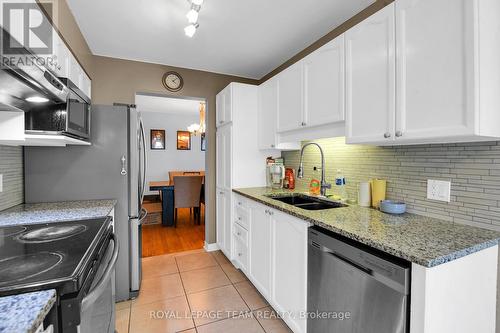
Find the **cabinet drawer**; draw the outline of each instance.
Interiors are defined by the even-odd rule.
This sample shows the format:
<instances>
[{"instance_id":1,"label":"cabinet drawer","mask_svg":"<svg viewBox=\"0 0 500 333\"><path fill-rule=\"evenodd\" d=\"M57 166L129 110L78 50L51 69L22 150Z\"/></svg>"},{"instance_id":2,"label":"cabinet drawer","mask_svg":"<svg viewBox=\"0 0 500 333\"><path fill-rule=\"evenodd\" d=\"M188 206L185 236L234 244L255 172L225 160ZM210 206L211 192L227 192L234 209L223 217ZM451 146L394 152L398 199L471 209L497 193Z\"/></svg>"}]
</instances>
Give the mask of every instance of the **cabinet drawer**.
<instances>
[{"instance_id":1,"label":"cabinet drawer","mask_svg":"<svg viewBox=\"0 0 500 333\"><path fill-rule=\"evenodd\" d=\"M239 238L235 237L234 248L234 259L236 260L240 267L239 268L244 271L246 272L247 271L248 259L248 249L247 247Z\"/></svg>"},{"instance_id":2,"label":"cabinet drawer","mask_svg":"<svg viewBox=\"0 0 500 333\"><path fill-rule=\"evenodd\" d=\"M244 206L239 206L236 202L235 208L235 212L234 215L235 221L248 231L249 228L250 217L250 213L249 209L242 207Z\"/></svg>"},{"instance_id":3,"label":"cabinet drawer","mask_svg":"<svg viewBox=\"0 0 500 333\"><path fill-rule=\"evenodd\" d=\"M248 246L248 231L243 228L242 226L237 223L234 224L233 232L235 237L246 246Z\"/></svg>"}]
</instances>

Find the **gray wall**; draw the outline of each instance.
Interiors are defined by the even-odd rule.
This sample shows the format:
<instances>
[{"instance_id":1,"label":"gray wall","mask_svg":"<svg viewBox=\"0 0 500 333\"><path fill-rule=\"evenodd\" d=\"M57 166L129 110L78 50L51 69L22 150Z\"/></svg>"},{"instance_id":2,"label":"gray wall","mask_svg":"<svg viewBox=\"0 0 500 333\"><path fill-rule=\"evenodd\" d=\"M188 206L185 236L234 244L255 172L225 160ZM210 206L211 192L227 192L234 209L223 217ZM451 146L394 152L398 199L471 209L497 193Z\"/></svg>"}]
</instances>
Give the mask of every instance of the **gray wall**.
<instances>
[{"instance_id":1,"label":"gray wall","mask_svg":"<svg viewBox=\"0 0 500 333\"><path fill-rule=\"evenodd\" d=\"M200 142L200 136L192 136L191 141L191 150L177 150L176 134L177 130L186 130L188 126L194 123L199 123L199 114L189 115L172 114L159 112L142 112L142 116L146 132L148 161L147 176L147 184L151 181L157 181L168 180L168 172L178 170L205 170L205 152L201 151ZM166 150L150 150L150 129L164 129L166 134ZM157 194L157 192L152 192L148 189L147 194Z\"/></svg>"},{"instance_id":2,"label":"gray wall","mask_svg":"<svg viewBox=\"0 0 500 333\"><path fill-rule=\"evenodd\" d=\"M419 214L496 230L500 230L500 142L388 147L378 147L355 145L346 145L343 138L316 140L324 148L326 155L326 177L333 185L336 169L341 169L346 177L349 198L357 198L357 189L359 182L375 178L383 178L388 180L387 198L404 200L408 205L409 211ZM426 200L426 179L452 180L451 203ZM320 166L319 151L313 147L308 147L305 154L305 174L304 181L298 181L303 186L308 184L313 174L312 166ZM299 161L299 152L284 152L285 164L290 167L297 168ZM319 172L315 175L319 177Z\"/></svg>"},{"instance_id":3,"label":"gray wall","mask_svg":"<svg viewBox=\"0 0 500 333\"><path fill-rule=\"evenodd\" d=\"M19 204L22 204L24 200L23 153L22 147L12 147L0 145L0 172L3 176L3 192L0 192L0 211Z\"/></svg>"}]
</instances>

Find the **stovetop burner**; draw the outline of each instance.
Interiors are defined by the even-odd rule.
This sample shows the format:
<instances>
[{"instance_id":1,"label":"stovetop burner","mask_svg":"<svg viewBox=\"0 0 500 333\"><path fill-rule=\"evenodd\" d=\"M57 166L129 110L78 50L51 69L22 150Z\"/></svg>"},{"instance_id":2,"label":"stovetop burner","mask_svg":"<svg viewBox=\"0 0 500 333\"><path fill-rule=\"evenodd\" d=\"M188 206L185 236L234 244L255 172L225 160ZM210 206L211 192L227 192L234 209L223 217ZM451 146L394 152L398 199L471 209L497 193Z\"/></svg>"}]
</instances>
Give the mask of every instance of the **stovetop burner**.
<instances>
[{"instance_id":1,"label":"stovetop burner","mask_svg":"<svg viewBox=\"0 0 500 333\"><path fill-rule=\"evenodd\" d=\"M53 252L41 252L39 253L16 256L0 260L0 286L14 282L19 282L31 278L49 271L61 263L63 255Z\"/></svg>"},{"instance_id":2,"label":"stovetop burner","mask_svg":"<svg viewBox=\"0 0 500 333\"><path fill-rule=\"evenodd\" d=\"M27 227L23 226L14 226L10 227L4 227L0 229L0 237L7 237L12 236L18 234L27 230Z\"/></svg>"},{"instance_id":3,"label":"stovetop burner","mask_svg":"<svg viewBox=\"0 0 500 333\"><path fill-rule=\"evenodd\" d=\"M30 243L41 243L48 242L65 239L74 236L83 232L88 228L80 224L75 225L69 225L49 226L42 228L30 231L18 236L18 239L23 242Z\"/></svg>"}]
</instances>

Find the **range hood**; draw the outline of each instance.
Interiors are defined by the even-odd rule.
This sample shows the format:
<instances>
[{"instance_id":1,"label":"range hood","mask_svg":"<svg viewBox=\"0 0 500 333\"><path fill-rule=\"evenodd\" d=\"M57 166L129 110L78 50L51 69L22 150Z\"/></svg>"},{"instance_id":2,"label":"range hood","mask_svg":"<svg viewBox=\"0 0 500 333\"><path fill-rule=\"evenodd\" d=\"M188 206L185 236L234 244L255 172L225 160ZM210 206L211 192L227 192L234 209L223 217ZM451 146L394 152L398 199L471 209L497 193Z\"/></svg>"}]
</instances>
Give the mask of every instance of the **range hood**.
<instances>
[{"instance_id":1,"label":"range hood","mask_svg":"<svg viewBox=\"0 0 500 333\"><path fill-rule=\"evenodd\" d=\"M35 108L39 108L42 105L52 105L66 102L69 92L68 88L55 76L47 69L43 65L43 61L38 57L26 49L22 49L19 54L11 55L1 54L0 75L0 111L8 111L17 110L28 111ZM27 101L34 98L37 99L43 98L48 100L43 104ZM2 29L3 38L11 38L8 32Z\"/></svg>"}]
</instances>

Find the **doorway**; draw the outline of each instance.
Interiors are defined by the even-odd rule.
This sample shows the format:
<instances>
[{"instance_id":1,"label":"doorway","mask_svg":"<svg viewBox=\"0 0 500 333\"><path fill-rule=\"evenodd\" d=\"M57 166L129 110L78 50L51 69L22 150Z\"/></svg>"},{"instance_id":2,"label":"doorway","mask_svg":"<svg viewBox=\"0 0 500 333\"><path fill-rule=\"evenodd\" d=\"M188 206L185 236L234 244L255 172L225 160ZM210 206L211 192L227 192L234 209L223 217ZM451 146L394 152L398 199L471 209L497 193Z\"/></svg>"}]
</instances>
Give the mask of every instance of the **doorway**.
<instances>
[{"instance_id":1,"label":"doorway","mask_svg":"<svg viewBox=\"0 0 500 333\"><path fill-rule=\"evenodd\" d=\"M207 148L205 132L206 102L204 98L186 97L141 93L136 95L136 104L144 124L147 144L146 153L148 161L146 171L146 188L143 207L149 212L142 226L142 258L198 249L203 249L205 236L205 201L205 156Z\"/></svg>"}]
</instances>

